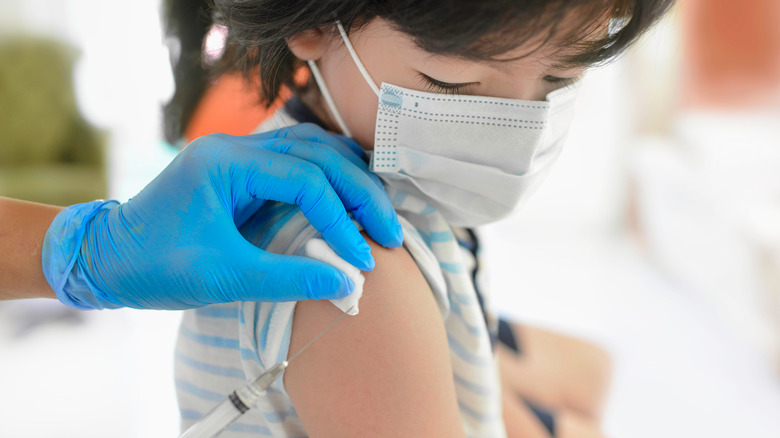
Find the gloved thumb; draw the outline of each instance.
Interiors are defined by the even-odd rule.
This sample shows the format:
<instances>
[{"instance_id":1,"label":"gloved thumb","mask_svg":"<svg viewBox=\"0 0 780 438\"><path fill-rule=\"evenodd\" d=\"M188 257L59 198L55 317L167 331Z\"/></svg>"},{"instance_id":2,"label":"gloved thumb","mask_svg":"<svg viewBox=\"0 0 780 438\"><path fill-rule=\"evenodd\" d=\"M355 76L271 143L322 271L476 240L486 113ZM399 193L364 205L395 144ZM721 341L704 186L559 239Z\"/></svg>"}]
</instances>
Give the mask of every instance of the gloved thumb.
<instances>
[{"instance_id":1,"label":"gloved thumb","mask_svg":"<svg viewBox=\"0 0 780 438\"><path fill-rule=\"evenodd\" d=\"M240 286L234 289L233 301L278 302L308 300L336 299L344 297L353 292L355 285L349 277L331 265L302 256L273 254L253 246L251 250L233 264Z\"/></svg>"}]
</instances>

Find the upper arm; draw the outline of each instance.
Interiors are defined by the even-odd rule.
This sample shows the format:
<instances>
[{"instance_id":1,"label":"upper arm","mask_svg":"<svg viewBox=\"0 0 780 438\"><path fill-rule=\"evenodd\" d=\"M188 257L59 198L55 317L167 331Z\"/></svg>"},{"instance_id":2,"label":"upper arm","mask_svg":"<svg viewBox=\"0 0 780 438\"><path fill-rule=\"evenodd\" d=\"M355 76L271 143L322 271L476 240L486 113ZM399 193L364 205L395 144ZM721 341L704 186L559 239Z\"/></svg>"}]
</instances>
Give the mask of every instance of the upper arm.
<instances>
[{"instance_id":1,"label":"upper arm","mask_svg":"<svg viewBox=\"0 0 780 438\"><path fill-rule=\"evenodd\" d=\"M392 436L457 437L463 435L451 369L447 338L441 316L427 283L409 254L402 248L388 250L369 240L377 265L373 271L364 273L366 281L358 315L345 317L290 364L284 378L286 389L309 435L313 437L335 437ZM328 301L305 301L297 304L289 352L293 354L342 313Z\"/></svg>"}]
</instances>

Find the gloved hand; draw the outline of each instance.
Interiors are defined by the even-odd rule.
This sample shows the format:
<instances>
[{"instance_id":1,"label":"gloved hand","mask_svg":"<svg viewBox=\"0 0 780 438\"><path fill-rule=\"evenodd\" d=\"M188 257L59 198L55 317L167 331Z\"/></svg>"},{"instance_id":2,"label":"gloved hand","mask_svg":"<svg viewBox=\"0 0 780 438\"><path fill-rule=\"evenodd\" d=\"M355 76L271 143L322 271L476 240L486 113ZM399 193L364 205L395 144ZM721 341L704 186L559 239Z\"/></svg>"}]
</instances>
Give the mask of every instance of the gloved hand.
<instances>
[{"instance_id":1,"label":"gloved hand","mask_svg":"<svg viewBox=\"0 0 780 438\"><path fill-rule=\"evenodd\" d=\"M218 134L199 138L186 147L159 176L128 202L99 201L67 207L55 218L44 239L43 266L45 276L61 301L80 310L125 307L153 309L182 309L235 301L279 301L338 298L349 294L354 286L344 274L325 263L302 257L271 254L248 243L236 229L267 200L298 204L308 219L342 258L365 271L374 267L369 247L347 215L351 211L373 239L386 247L400 246L403 238L398 218L378 179L367 171L359 146L351 140L328 133L314 125L304 124L266 133L240 137Z\"/></svg>"}]
</instances>

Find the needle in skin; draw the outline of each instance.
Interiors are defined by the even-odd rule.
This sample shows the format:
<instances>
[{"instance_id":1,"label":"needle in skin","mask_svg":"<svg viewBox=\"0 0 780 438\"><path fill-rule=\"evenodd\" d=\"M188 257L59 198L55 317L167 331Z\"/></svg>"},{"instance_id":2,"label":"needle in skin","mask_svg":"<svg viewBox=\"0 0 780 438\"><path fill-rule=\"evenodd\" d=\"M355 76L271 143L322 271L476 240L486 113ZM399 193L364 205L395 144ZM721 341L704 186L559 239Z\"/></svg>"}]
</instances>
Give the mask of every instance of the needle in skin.
<instances>
[{"instance_id":1,"label":"needle in skin","mask_svg":"<svg viewBox=\"0 0 780 438\"><path fill-rule=\"evenodd\" d=\"M353 307L346 312L345 312L336 319L322 331L310 340L307 344L302 347L292 356L287 360L288 364L299 355L314 342L320 338L324 334L328 331L337 323L342 319L354 309Z\"/></svg>"}]
</instances>

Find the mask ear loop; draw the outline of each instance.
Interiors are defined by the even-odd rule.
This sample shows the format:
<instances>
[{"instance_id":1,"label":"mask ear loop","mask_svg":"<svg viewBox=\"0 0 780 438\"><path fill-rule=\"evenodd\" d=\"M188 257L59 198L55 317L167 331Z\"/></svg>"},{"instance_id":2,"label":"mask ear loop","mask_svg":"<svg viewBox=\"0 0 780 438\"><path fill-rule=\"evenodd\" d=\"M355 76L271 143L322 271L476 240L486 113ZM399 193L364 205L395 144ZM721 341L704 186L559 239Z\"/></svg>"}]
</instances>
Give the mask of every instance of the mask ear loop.
<instances>
[{"instance_id":1,"label":"mask ear loop","mask_svg":"<svg viewBox=\"0 0 780 438\"><path fill-rule=\"evenodd\" d=\"M344 135L352 137L351 133L337 109L334 101L315 61L309 59L308 64L315 80L336 122ZM354 48L351 43L345 30L341 22L337 20L336 25L346 47L362 75L375 94L379 97L380 91L360 60Z\"/></svg>"},{"instance_id":2,"label":"mask ear loop","mask_svg":"<svg viewBox=\"0 0 780 438\"><path fill-rule=\"evenodd\" d=\"M352 133L346 125L339 112L336 108L335 104L315 61L309 59L308 64L321 93L325 100L335 120L343 134L348 137L352 137Z\"/></svg>"},{"instance_id":3,"label":"mask ear loop","mask_svg":"<svg viewBox=\"0 0 780 438\"><path fill-rule=\"evenodd\" d=\"M345 30L343 26L339 20L337 20L336 24L339 31L347 49L355 62L356 65L364 78L375 94L379 97L380 91L360 60L354 48L351 43Z\"/></svg>"}]
</instances>

